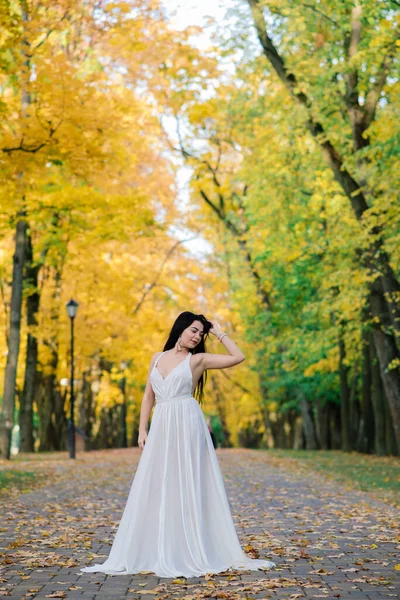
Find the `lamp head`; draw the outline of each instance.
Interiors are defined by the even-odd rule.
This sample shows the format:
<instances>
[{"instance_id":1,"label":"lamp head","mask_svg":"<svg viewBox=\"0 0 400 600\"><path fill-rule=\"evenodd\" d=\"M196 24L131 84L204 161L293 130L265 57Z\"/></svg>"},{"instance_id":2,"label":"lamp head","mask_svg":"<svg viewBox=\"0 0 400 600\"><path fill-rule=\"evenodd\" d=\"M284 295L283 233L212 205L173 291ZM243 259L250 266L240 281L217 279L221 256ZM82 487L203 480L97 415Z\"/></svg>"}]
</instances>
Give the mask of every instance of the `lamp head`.
<instances>
[{"instance_id":1,"label":"lamp head","mask_svg":"<svg viewBox=\"0 0 400 600\"><path fill-rule=\"evenodd\" d=\"M71 299L66 305L68 316L72 319L74 319L77 313L77 311L79 304L71 298Z\"/></svg>"}]
</instances>

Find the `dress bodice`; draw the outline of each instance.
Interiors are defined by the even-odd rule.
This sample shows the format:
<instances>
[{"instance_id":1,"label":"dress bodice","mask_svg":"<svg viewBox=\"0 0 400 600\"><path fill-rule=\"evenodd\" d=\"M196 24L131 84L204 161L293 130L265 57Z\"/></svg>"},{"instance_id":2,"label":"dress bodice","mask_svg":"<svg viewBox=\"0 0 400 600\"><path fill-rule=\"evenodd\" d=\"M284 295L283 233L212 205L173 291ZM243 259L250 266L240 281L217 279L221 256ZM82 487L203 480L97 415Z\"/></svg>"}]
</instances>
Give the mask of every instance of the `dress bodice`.
<instances>
[{"instance_id":1,"label":"dress bodice","mask_svg":"<svg viewBox=\"0 0 400 600\"><path fill-rule=\"evenodd\" d=\"M157 357L150 375L150 379L155 395L156 403L166 402L177 399L188 397L192 397L192 392L193 378L190 366L190 357L193 355L189 352L185 359L176 365L164 379L157 367L159 360L166 352L163 352Z\"/></svg>"}]
</instances>

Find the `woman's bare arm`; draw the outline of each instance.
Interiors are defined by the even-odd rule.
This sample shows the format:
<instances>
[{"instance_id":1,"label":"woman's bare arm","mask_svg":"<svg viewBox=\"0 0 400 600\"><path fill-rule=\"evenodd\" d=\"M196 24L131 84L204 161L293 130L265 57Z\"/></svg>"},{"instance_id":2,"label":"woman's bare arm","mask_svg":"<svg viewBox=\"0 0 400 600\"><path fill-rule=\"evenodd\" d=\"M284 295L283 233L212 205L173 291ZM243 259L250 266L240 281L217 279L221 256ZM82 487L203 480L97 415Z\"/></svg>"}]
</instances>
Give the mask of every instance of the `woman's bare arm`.
<instances>
[{"instance_id":1,"label":"woman's bare arm","mask_svg":"<svg viewBox=\"0 0 400 600\"><path fill-rule=\"evenodd\" d=\"M140 414L139 432L147 432L148 422L153 405L155 401L155 396L150 380L150 374L153 368L154 363L157 358L161 353L157 352L151 358L149 370L144 393L142 400Z\"/></svg>"},{"instance_id":2,"label":"woman's bare arm","mask_svg":"<svg viewBox=\"0 0 400 600\"><path fill-rule=\"evenodd\" d=\"M224 354L204 353L201 356L201 363L204 370L211 369L221 369L234 366L244 361L245 357L242 351L238 347L235 342L226 335L223 338L221 342L228 352L228 355Z\"/></svg>"},{"instance_id":3,"label":"woman's bare arm","mask_svg":"<svg viewBox=\"0 0 400 600\"><path fill-rule=\"evenodd\" d=\"M192 360L193 378L194 382L197 382L204 370L211 369L221 369L234 366L244 361L245 357L243 353L232 339L230 339L228 335L224 334L221 342L228 352L228 354L201 353L195 354ZM209 332L217 337L222 335L222 332L218 325L214 324Z\"/></svg>"}]
</instances>

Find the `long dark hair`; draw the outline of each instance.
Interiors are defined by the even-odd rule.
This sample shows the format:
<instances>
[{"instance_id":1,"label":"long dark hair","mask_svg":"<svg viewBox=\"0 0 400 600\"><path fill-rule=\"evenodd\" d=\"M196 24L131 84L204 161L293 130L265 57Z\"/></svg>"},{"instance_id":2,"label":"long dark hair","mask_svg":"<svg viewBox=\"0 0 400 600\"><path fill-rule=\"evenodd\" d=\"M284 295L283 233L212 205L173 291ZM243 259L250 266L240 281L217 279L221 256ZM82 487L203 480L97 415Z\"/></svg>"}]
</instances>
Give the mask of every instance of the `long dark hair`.
<instances>
[{"instance_id":1,"label":"long dark hair","mask_svg":"<svg viewBox=\"0 0 400 600\"><path fill-rule=\"evenodd\" d=\"M163 349L165 351L174 348L180 335L188 327L196 320L202 322L204 329L204 333L198 345L192 350L188 350L193 354L206 352L206 348L205 343L208 333L212 326L212 323L206 319L204 315L194 313L189 311L185 311L178 316L173 325ZM202 403L204 395L204 388L207 378L207 371L204 371L198 381L194 393L200 404Z\"/></svg>"}]
</instances>

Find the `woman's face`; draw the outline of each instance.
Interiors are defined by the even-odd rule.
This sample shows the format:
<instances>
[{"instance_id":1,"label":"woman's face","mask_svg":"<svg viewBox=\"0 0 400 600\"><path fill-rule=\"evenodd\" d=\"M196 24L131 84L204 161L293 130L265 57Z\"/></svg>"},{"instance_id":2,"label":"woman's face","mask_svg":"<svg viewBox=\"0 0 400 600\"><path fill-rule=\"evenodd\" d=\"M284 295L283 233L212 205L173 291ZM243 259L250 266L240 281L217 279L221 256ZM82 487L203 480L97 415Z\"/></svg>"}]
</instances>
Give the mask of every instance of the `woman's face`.
<instances>
[{"instance_id":1,"label":"woman's face","mask_svg":"<svg viewBox=\"0 0 400 600\"><path fill-rule=\"evenodd\" d=\"M194 348L199 344L203 336L204 332L204 328L203 324L199 321L195 320L193 323L182 332L181 344L189 349Z\"/></svg>"}]
</instances>

